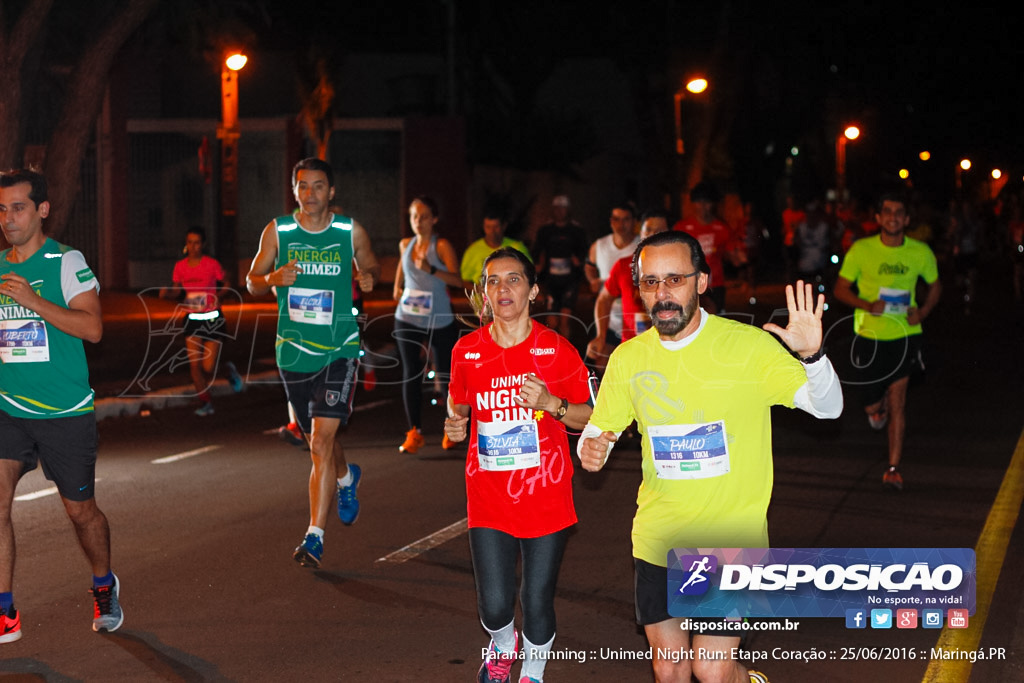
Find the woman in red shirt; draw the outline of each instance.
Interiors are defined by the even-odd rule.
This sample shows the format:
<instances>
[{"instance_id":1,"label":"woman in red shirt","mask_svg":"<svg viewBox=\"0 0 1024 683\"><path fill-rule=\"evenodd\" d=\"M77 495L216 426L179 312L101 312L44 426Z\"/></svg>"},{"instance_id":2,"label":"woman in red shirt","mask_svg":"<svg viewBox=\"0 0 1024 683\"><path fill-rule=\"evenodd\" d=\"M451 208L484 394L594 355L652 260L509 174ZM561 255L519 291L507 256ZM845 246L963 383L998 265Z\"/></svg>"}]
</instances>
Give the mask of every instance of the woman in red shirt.
<instances>
[{"instance_id":1,"label":"woman in red shirt","mask_svg":"<svg viewBox=\"0 0 1024 683\"><path fill-rule=\"evenodd\" d=\"M201 404L194 412L202 418L213 414L214 410L209 390L214 380L222 341L227 335L224 330L225 319L219 306L225 275L222 267L216 260L203 254L205 231L200 227L191 227L186 234L185 258L176 263L172 275L173 287L161 289L160 297L178 299L184 291L184 306L187 310L184 333L192 380ZM226 367L229 373L229 383L234 391L242 391L243 381L232 362L226 362Z\"/></svg>"},{"instance_id":2,"label":"woman in red shirt","mask_svg":"<svg viewBox=\"0 0 1024 683\"><path fill-rule=\"evenodd\" d=\"M469 534L481 622L492 638L478 681L510 681L510 669L517 657L517 635L514 622L516 589L515 580L517 555L522 554L523 668L520 681L540 680L555 634L554 596L559 568L569 530L576 520L571 487L572 466L566 430L584 427L592 410L587 372L575 348L561 336L531 319L529 307L539 293L534 265L516 249L502 248L492 253L483 264L483 301L492 322L461 338L454 348L445 433L455 443L469 438L466 472Z\"/></svg>"}]
</instances>

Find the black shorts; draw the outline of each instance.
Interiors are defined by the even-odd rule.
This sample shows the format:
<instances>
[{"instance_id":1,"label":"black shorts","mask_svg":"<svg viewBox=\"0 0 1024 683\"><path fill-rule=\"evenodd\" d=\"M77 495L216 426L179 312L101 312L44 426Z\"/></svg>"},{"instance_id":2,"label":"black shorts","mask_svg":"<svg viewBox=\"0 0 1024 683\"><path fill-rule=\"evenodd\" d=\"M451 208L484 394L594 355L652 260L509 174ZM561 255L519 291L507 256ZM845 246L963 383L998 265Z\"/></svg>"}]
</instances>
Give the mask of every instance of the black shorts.
<instances>
[{"instance_id":1,"label":"black shorts","mask_svg":"<svg viewBox=\"0 0 1024 683\"><path fill-rule=\"evenodd\" d=\"M190 317L186 317L183 331L186 338L194 336L209 341L223 342L228 336L226 332L226 320L222 312L218 311L217 317L206 320L198 320Z\"/></svg>"},{"instance_id":2,"label":"black shorts","mask_svg":"<svg viewBox=\"0 0 1024 683\"><path fill-rule=\"evenodd\" d=\"M19 461L22 465L22 475L34 469L40 462L45 477L54 483L62 497L74 501L85 501L94 497L97 444L96 418L93 412L69 417L34 419L13 417L0 410L0 459Z\"/></svg>"},{"instance_id":3,"label":"black shorts","mask_svg":"<svg viewBox=\"0 0 1024 683\"><path fill-rule=\"evenodd\" d=\"M921 349L921 334L916 334L903 338L886 341L881 341L855 335L851 349L851 359L863 406L871 406L882 400L889 387L898 380L922 372L924 367Z\"/></svg>"},{"instance_id":4,"label":"black shorts","mask_svg":"<svg viewBox=\"0 0 1024 683\"><path fill-rule=\"evenodd\" d=\"M548 276L544 286L548 294L551 298L551 305L549 310L554 311L568 310L573 311L575 308L578 296L580 281L579 277Z\"/></svg>"},{"instance_id":5,"label":"black shorts","mask_svg":"<svg viewBox=\"0 0 1024 683\"><path fill-rule=\"evenodd\" d=\"M678 618L670 615L667 609L668 598L667 579L667 568L652 564L638 558L634 558L635 578L635 606L637 623L641 626L651 625ZM708 624L712 622L723 622L736 620L700 618L688 618L691 624ZM740 636L740 632L725 631L722 628L703 632L712 635Z\"/></svg>"},{"instance_id":6,"label":"black shorts","mask_svg":"<svg viewBox=\"0 0 1024 683\"><path fill-rule=\"evenodd\" d=\"M300 427L305 434L311 434L312 418L318 417L339 419L342 426L346 425L351 414L359 361L355 358L339 358L324 368L314 373L306 373L283 370L279 371L284 383L288 400L294 410Z\"/></svg>"}]
</instances>

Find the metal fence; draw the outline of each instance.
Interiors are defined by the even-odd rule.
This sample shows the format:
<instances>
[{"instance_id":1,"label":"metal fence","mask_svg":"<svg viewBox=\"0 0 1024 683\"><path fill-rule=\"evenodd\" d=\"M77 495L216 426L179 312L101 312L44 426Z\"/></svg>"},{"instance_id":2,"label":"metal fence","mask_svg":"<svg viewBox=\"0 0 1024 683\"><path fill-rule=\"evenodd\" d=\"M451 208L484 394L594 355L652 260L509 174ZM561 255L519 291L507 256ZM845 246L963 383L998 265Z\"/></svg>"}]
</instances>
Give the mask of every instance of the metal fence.
<instances>
[{"instance_id":1,"label":"metal fence","mask_svg":"<svg viewBox=\"0 0 1024 683\"><path fill-rule=\"evenodd\" d=\"M130 156L128 181L129 285L134 288L162 285L169 279L173 261L180 258L186 229L192 225L202 225L207 231L207 251L214 255L219 217L219 151L215 121L148 120L128 122ZM365 124L349 130L342 124L332 137L330 153L336 172L336 200L346 213L358 219L370 232L379 255L395 252L400 233L402 141L401 125L392 123L381 130ZM239 145L239 205L236 237L239 262L246 262L257 252L261 231L270 220L291 210L295 206L288 183L288 144L287 121L283 119L243 121ZM199 150L205 135L214 167L206 179L199 171Z\"/></svg>"}]
</instances>

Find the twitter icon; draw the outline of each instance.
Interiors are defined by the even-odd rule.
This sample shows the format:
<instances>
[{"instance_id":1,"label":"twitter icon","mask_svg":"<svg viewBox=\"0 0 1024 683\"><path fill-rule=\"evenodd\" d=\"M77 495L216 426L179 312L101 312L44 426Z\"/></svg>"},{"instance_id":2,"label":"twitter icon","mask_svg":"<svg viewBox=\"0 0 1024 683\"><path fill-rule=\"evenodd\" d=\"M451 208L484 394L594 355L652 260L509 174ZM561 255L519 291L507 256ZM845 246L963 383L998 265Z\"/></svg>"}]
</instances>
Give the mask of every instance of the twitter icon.
<instances>
[{"instance_id":1,"label":"twitter icon","mask_svg":"<svg viewBox=\"0 0 1024 683\"><path fill-rule=\"evenodd\" d=\"M871 627L877 629L892 629L892 612L888 609L871 609Z\"/></svg>"}]
</instances>

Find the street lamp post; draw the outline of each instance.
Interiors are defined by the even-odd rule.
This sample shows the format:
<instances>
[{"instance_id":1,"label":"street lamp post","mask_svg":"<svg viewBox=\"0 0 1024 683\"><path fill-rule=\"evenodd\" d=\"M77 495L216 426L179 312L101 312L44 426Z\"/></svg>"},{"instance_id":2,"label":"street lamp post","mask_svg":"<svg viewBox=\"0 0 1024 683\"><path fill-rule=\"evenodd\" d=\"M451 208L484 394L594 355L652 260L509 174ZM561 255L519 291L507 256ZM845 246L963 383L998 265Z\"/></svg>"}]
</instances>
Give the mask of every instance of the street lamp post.
<instances>
[{"instance_id":1,"label":"street lamp post","mask_svg":"<svg viewBox=\"0 0 1024 683\"><path fill-rule=\"evenodd\" d=\"M684 154L684 143L682 135L682 127L681 104L686 95L687 91L694 94L699 94L704 92L708 86L707 80L703 78L695 78L687 82L684 87L677 90L674 95L674 103L676 148L676 152L679 156Z\"/></svg>"},{"instance_id":2,"label":"street lamp post","mask_svg":"<svg viewBox=\"0 0 1024 683\"><path fill-rule=\"evenodd\" d=\"M227 265L228 276L233 284L238 282L238 260L236 252L236 236L238 201L238 165L237 150L240 133L238 118L238 71L244 67L248 57L240 53L233 53L225 59L221 72L222 122L218 130L218 137L221 141L221 224L218 233L218 256Z\"/></svg>"},{"instance_id":3,"label":"street lamp post","mask_svg":"<svg viewBox=\"0 0 1024 683\"><path fill-rule=\"evenodd\" d=\"M685 150L682 127L682 102L686 97L687 92L695 95L704 93L708 87L708 81L702 77L697 77L691 79L674 93L674 111L676 160L676 187L680 189L679 197L681 213L686 204L690 184L685 167L683 157ZM700 140L698 140L698 157L701 149ZM691 164L693 158L691 154Z\"/></svg>"},{"instance_id":4,"label":"street lamp post","mask_svg":"<svg viewBox=\"0 0 1024 683\"><path fill-rule=\"evenodd\" d=\"M963 187L963 173L967 171L971 168L971 161L965 157L959 163L956 178L956 188L958 192L961 192Z\"/></svg>"},{"instance_id":5,"label":"street lamp post","mask_svg":"<svg viewBox=\"0 0 1024 683\"><path fill-rule=\"evenodd\" d=\"M837 136L836 147L837 196L840 201L844 201L846 192L846 144L848 140L853 140L859 137L860 131L858 127L851 125L846 127L842 134Z\"/></svg>"}]
</instances>

